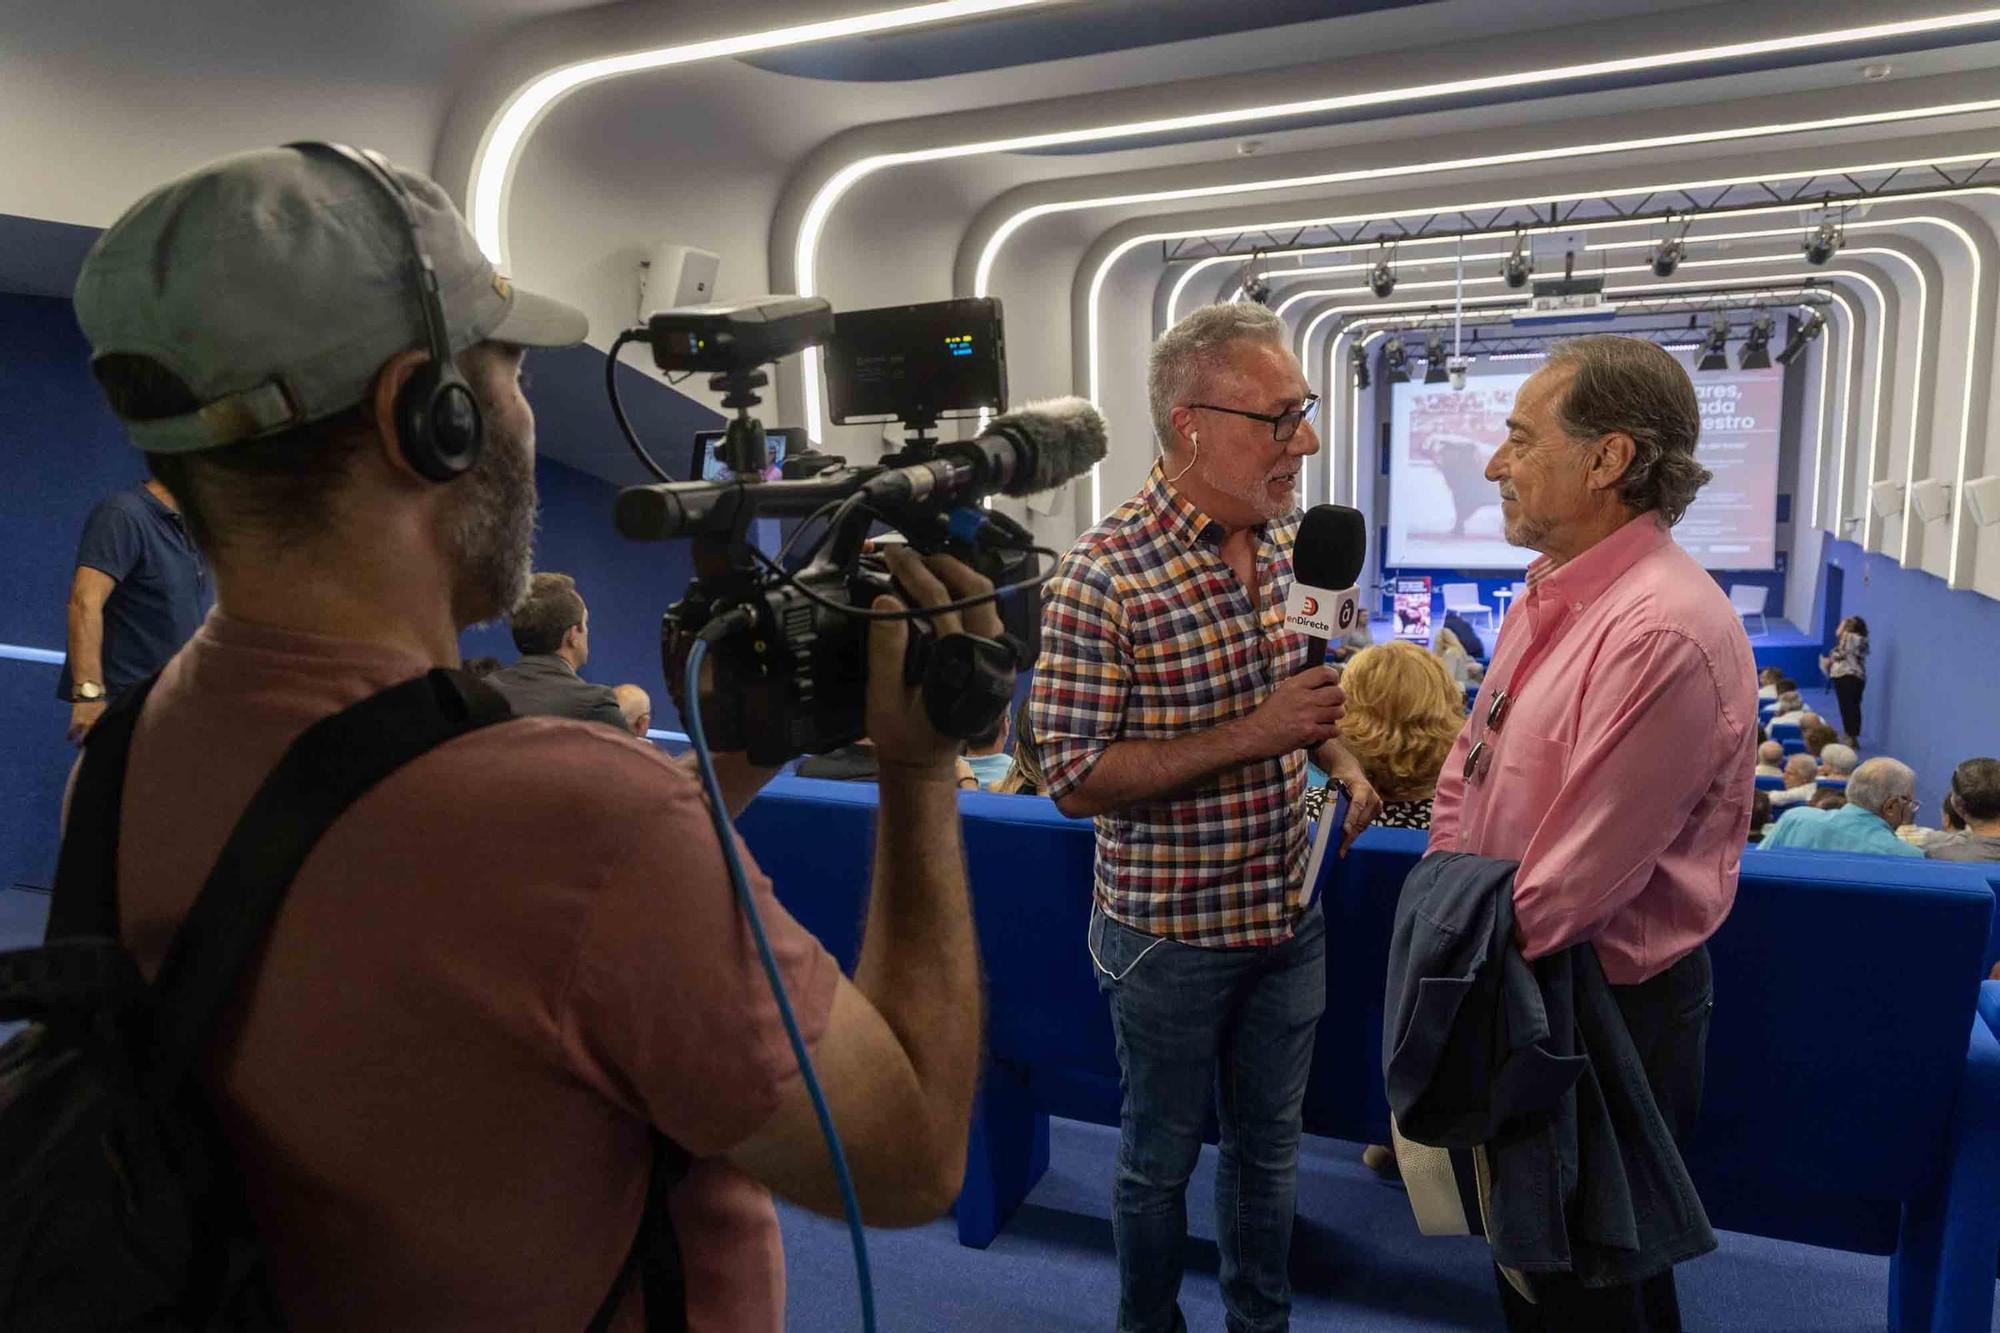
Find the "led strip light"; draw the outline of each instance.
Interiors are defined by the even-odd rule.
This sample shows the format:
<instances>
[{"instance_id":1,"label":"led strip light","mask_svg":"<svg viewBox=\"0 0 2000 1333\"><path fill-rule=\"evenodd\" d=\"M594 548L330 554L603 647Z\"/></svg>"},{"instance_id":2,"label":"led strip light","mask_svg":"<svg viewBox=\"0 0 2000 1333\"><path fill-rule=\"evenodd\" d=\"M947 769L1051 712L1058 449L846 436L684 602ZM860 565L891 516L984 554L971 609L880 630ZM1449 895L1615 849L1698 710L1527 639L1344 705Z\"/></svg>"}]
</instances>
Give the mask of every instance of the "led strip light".
<instances>
[{"instance_id":1,"label":"led strip light","mask_svg":"<svg viewBox=\"0 0 2000 1333\"><path fill-rule=\"evenodd\" d=\"M1825 290L1844 318L1846 357L1842 368L1843 380L1841 393L1836 399L1842 423L1833 436L1844 443L1840 456L1844 468L1847 401L1861 352L1858 315L1848 297L1836 290ZM1822 335L1820 404L1813 463L1814 528L1820 527L1819 515L1824 491L1823 461L1826 430L1825 413L1827 360L1826 335ZM1364 323L1378 323L1382 320L1363 320L1351 325L1338 334L1329 349L1328 372L1330 382L1340 382L1340 343ZM1358 457L1360 448L1359 425L1361 402L1359 385L1352 390L1348 432L1351 452ZM1384 329L1366 334L1360 342L1365 354L1367 346L1393 330ZM1358 504L1360 471L1357 460L1351 484ZM1334 499L1331 458L1328 483L1328 500ZM1503 302L1510 298L1480 298L1487 303ZM1882 355L1878 339L1877 355L1878 369ZM1837 504L1845 495L1836 495ZM1365 310L1365 305L1350 309Z\"/></svg>"},{"instance_id":2,"label":"led strip light","mask_svg":"<svg viewBox=\"0 0 2000 1333\"><path fill-rule=\"evenodd\" d=\"M1473 93L1517 89L1623 73L1651 71L1899 37L1944 32L2000 20L2000 9L1990 8L1940 16L1505 73L1450 81L1147 120L958 143L864 157L842 167L822 183L804 211L794 243L794 284L801 295L817 294L816 252L834 206L860 181L890 167L1125 138L1424 101ZM808 348L802 359L805 427L811 439L821 438L817 352ZM974 295L982 295L1002 233L981 259ZM1702 141L1669 135L1663 142L1682 143ZM1008 231L1028 220L1028 215L1009 220ZM1535 160L1506 157L1495 161Z\"/></svg>"},{"instance_id":3,"label":"led strip light","mask_svg":"<svg viewBox=\"0 0 2000 1333\"><path fill-rule=\"evenodd\" d=\"M1985 152L1942 157L1817 169L1776 176L1765 175L1679 182L1613 190L1589 189L1579 193L1602 197L1670 193L1835 174L1858 174L1987 160L1995 153ZM1196 238L1213 233L1214 227L1140 234L1122 241L1105 254L1092 278L1086 302L1086 396L1096 401L1101 395L1099 347L1101 292L1113 266L1134 249L1159 241ZM1532 199L1520 198L1402 210L1406 214L1440 212L1472 212L1552 202L1547 196ZM1235 230L1258 230L1362 222L1380 216L1379 211L1357 216L1296 218L1256 223ZM1102 515L1100 468L1092 469L1092 513ZM1589 226L1641 225L1639 220L1619 220L1580 225L1566 230L1582 230ZM1800 205L1787 205L1778 211L1796 211Z\"/></svg>"},{"instance_id":4,"label":"led strip light","mask_svg":"<svg viewBox=\"0 0 2000 1333\"><path fill-rule=\"evenodd\" d=\"M1978 314L1983 265L1976 242L1962 226L1936 214L1911 217L1842 223L1843 232L1884 229L1913 223L1937 226L1954 234L1965 249L1972 273L1965 340L1966 362L1962 380L1957 464L1949 538L1948 582L1956 584L1958 578L1959 526L1962 515L1958 499L1963 483L1971 441L1972 370L1979 360L1982 326ZM1906 456L1901 563L1909 566L1914 530L1916 567L1922 567L1925 526L1913 526L1914 504L1911 493L1916 479L1916 436L1914 431ZM1703 241L1770 238L1797 234L1797 228L1691 237ZM1651 241L1618 241L1586 246L1586 252L1636 247ZM1956 192L1964 194L2000 194L2000 188L1987 187ZM1817 496L1814 523L1818 527ZM1930 443L1935 444L1935 421ZM1924 284L1919 270L1920 295Z\"/></svg>"},{"instance_id":5,"label":"led strip light","mask_svg":"<svg viewBox=\"0 0 2000 1333\"><path fill-rule=\"evenodd\" d=\"M1868 476L1872 481L1879 443L1883 387L1888 337L1875 340L1875 372L1869 421ZM1920 364L1924 340L1923 325L1928 287L1914 261L1896 252L1850 247L1843 253L1876 253L1893 256L1908 265L1918 277L1917 358ZM1727 267L1760 263L1797 262L1794 256L1785 255L1701 261L1683 261L1682 268ZM1864 274L1842 271L1841 275L1869 288L1885 317L1889 307L1882 287ZM1367 311L1370 306L1358 305L1321 312L1301 336L1301 347L1319 321L1336 313ZM1360 489L1360 451L1357 443L1351 462L1350 494L1358 496ZM1844 441L1837 481L1836 514L1840 511L1844 497L1846 459ZM1659 284L1606 288L1606 293L1640 293L1661 291ZM1769 277L1735 280L1723 279L1710 285L1769 285ZM1366 293L1366 288L1329 290L1305 295L1345 296ZM1873 508L1864 517L1863 549L1873 537ZM1481 305L1505 304L1526 299L1517 297L1472 298ZM1649 266L1621 266L1605 270L1610 273L1649 273ZM1912 405L1913 443L1920 399L1913 379ZM1467 280L1487 284L1503 280L1494 278ZM1810 276L1815 270L1809 270L1802 276ZM1783 274L1786 279L1799 275Z\"/></svg>"},{"instance_id":6,"label":"led strip light","mask_svg":"<svg viewBox=\"0 0 2000 1333\"><path fill-rule=\"evenodd\" d=\"M1847 355L1841 392L1835 399L1842 420L1834 438L1842 441L1843 464L1847 401L1860 352L1858 317L1847 297L1835 290L1826 291L1847 319ZM1826 410L1829 379L1829 350L1822 334L1819 371L1819 404L1816 412L1813 475L1815 515L1814 527L1818 527L1818 510L1824 488L1822 466L1827 429ZM1360 437L1361 389L1357 383L1350 392L1350 409L1347 432L1350 456L1354 460L1351 499L1359 506L1361 441ZM1328 380L1335 383L1340 372L1340 343L1362 323L1390 322L1385 317L1357 322L1337 335L1329 350ZM1386 328L1364 334L1359 344L1365 353L1369 345L1393 331ZM1492 297L1479 299L1485 304L1503 303L1520 298ZM1882 357L1879 339L1877 347L1877 373L1879 378ZM1328 488L1329 501L1333 498L1331 459ZM1612 290L1650 290L1646 288L1625 288ZM1367 310L1367 306L1356 306L1353 310Z\"/></svg>"},{"instance_id":7,"label":"led strip light","mask_svg":"<svg viewBox=\"0 0 2000 1333\"><path fill-rule=\"evenodd\" d=\"M1086 314L1089 395L1096 398L1100 389L1098 369L1099 302L1110 269L1132 249L1158 241L1198 238L1213 233L1214 227L1145 234L1120 243L1104 257L1092 281ZM1612 197L1721 187L1775 180L1800 179L1823 174L1857 174L1987 160L1995 154L1987 152L1919 160L1880 163L1771 177L1749 177L1587 193ZM1963 483L1969 464L1973 358L1968 357L1961 398L1961 444L1957 466L1947 579L1959 587L1962 564ZM1976 325L1981 262L1975 242L1956 224L1931 214L1885 222L1932 223L1953 231L1966 245L1975 274L1969 326ZM1607 219L1564 226L1528 228L1530 234L1570 234L1582 231L1659 225L1659 219ZM1293 219L1252 224L1237 231L1365 222L1382 214L1373 212L1349 217ZM1401 210L1401 215L1440 212L1475 212L1549 201L1519 199ZM1205 267L1241 261L1241 256L1219 256L1196 261L1174 286L1168 300L1169 321L1177 314L1176 305L1191 279ZM2000 194L1990 186L1901 194L1893 202L1914 202L1976 194ZM1810 211L1811 203L1791 203L1727 211L1737 217ZM1373 248L1374 241L1358 241L1296 252L1304 255ZM1450 244L1460 238L1415 238L1406 244ZM1093 510L1101 509L1100 479L1093 471Z\"/></svg>"},{"instance_id":8,"label":"led strip light","mask_svg":"<svg viewBox=\"0 0 2000 1333\"><path fill-rule=\"evenodd\" d=\"M572 63L540 74L509 96L490 121L473 158L467 193L469 219L479 246L495 264L504 266L506 207L514 172L528 137L558 101L589 84L624 75L850 37L910 29L982 15L1048 5L1057 0L948 0L707 41L647 49ZM1967 15L1964 23L1984 22L1981 16Z\"/></svg>"}]
</instances>

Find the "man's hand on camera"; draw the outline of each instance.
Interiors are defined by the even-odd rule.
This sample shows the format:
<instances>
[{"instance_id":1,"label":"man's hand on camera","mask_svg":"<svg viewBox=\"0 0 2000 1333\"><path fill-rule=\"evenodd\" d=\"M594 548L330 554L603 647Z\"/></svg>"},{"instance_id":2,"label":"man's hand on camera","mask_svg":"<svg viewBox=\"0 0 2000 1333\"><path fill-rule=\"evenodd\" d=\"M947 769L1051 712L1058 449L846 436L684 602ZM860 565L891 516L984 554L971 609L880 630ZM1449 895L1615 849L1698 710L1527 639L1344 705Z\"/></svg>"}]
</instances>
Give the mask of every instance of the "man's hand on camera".
<instances>
[{"instance_id":1,"label":"man's hand on camera","mask_svg":"<svg viewBox=\"0 0 2000 1333\"><path fill-rule=\"evenodd\" d=\"M950 781L962 741L940 735L928 720L919 687L905 684L903 670L911 623L904 620L878 620L870 625L867 713L867 731L875 746L880 770L916 770ZM875 599L874 610L902 610L907 600L917 610L991 592L992 582L949 556L918 557L906 548L885 552L889 569L905 600L887 596ZM929 629L940 637L960 632L997 638L1003 630L996 604L988 602L965 610L942 612L929 618Z\"/></svg>"},{"instance_id":2,"label":"man's hand on camera","mask_svg":"<svg viewBox=\"0 0 2000 1333\"><path fill-rule=\"evenodd\" d=\"M1258 707L1238 724L1243 731L1250 758L1267 758L1297 750L1314 748L1337 735L1339 722L1344 714L1345 695L1339 685L1340 673L1329 666L1310 667L1284 680Z\"/></svg>"}]
</instances>

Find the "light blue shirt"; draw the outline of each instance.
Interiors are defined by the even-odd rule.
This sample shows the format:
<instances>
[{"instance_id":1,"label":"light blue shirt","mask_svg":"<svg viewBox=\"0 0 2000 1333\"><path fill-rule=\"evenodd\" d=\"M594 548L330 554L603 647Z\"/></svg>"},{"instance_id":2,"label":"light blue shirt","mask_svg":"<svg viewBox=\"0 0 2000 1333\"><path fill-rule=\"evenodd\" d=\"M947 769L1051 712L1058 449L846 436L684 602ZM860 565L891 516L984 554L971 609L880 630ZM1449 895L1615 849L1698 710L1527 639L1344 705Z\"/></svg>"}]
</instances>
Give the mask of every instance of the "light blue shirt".
<instances>
[{"instance_id":1,"label":"light blue shirt","mask_svg":"<svg viewBox=\"0 0 2000 1333\"><path fill-rule=\"evenodd\" d=\"M1833 811L1796 806L1768 828L1760 845L1764 849L1786 848L1922 858L1922 850L1901 840L1878 814L1851 803Z\"/></svg>"},{"instance_id":2,"label":"light blue shirt","mask_svg":"<svg viewBox=\"0 0 2000 1333\"><path fill-rule=\"evenodd\" d=\"M998 754L978 756L965 756L982 789L988 788L1006 776L1012 765L1012 756L1004 752Z\"/></svg>"}]
</instances>

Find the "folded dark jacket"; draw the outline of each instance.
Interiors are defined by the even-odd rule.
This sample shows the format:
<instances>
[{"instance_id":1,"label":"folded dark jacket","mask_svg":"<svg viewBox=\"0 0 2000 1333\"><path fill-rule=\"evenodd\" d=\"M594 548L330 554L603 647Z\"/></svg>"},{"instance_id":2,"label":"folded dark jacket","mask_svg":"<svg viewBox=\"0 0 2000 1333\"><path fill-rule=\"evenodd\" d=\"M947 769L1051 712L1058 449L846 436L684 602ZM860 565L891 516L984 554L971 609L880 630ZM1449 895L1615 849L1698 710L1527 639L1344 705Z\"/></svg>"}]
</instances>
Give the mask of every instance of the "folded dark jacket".
<instances>
[{"instance_id":1,"label":"folded dark jacket","mask_svg":"<svg viewBox=\"0 0 2000 1333\"><path fill-rule=\"evenodd\" d=\"M1513 943L1513 863L1459 853L1435 853L1420 862L1403 887L1396 914L1385 999L1384 1062L1389 1105L1400 1135L1414 1143L1462 1151L1483 1149L1483 1187L1483 1228L1499 1265L1528 1273L1571 1272L1591 1287L1636 1282L1716 1247L1713 1235L1593 948L1585 943L1529 964Z\"/></svg>"}]
</instances>

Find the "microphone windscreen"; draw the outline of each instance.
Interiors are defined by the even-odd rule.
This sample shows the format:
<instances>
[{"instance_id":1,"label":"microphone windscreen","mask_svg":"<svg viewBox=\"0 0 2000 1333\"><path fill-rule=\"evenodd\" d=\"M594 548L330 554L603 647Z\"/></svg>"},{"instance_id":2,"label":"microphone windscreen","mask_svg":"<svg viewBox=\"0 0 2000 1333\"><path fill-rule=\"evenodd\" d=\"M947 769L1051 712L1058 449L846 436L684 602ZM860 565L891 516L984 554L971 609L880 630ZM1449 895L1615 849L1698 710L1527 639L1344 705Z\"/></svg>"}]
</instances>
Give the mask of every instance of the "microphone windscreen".
<instances>
[{"instance_id":1,"label":"microphone windscreen","mask_svg":"<svg viewBox=\"0 0 2000 1333\"><path fill-rule=\"evenodd\" d=\"M1107 455L1107 430L1105 420L1094 405L1080 397L1066 396L1031 404L993 419L986 434L1004 436L1022 449L1030 461L1027 467L1017 470L1002 489L1007 496L1022 497L1047 491L1081 476Z\"/></svg>"},{"instance_id":2,"label":"microphone windscreen","mask_svg":"<svg viewBox=\"0 0 2000 1333\"><path fill-rule=\"evenodd\" d=\"M1366 551L1366 520L1356 508L1332 504L1312 506L1304 515L1297 534L1293 554L1294 577L1300 583L1328 590L1344 589L1356 585L1365 565Z\"/></svg>"}]
</instances>

